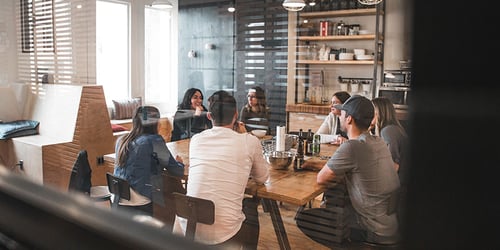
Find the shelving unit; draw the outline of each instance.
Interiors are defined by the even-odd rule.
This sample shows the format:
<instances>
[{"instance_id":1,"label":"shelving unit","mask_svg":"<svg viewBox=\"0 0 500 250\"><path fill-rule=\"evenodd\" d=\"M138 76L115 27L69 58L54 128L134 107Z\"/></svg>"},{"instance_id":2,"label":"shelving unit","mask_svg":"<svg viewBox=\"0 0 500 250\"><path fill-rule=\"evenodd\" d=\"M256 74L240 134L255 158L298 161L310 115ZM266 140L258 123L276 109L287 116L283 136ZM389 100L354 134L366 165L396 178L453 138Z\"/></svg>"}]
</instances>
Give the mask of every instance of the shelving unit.
<instances>
[{"instance_id":1,"label":"shelving unit","mask_svg":"<svg viewBox=\"0 0 500 250\"><path fill-rule=\"evenodd\" d=\"M309 89L310 72L317 69L334 72L338 75L329 78L329 85L324 87L330 90L327 97L330 98L332 93L338 90L332 81L341 75L345 77L365 77L370 76L372 80L370 91L364 93L367 97L372 98L376 96L376 92L379 85L379 80L382 76L383 62L382 54L383 56L384 24L385 20L384 15L385 6L383 2L374 8L337 10L310 12L299 12L297 18L297 33L292 35L291 39L296 39L296 46L295 55L289 55L289 60L294 60L295 72L295 104L302 103ZM373 30L369 30L369 34L349 35L332 35L324 36L307 34L303 35L299 33L299 26L306 20L310 23L315 23L321 20L348 20L353 17L359 17L369 26L374 27ZM363 47L368 48L374 56L372 60L312 60L304 56L306 53L305 48L315 42L324 44L336 49L343 47L355 46L349 49ZM345 67L360 67L355 69L351 68L345 69ZM342 75L342 71L347 72L348 75ZM355 75L357 70L360 75Z\"/></svg>"}]
</instances>

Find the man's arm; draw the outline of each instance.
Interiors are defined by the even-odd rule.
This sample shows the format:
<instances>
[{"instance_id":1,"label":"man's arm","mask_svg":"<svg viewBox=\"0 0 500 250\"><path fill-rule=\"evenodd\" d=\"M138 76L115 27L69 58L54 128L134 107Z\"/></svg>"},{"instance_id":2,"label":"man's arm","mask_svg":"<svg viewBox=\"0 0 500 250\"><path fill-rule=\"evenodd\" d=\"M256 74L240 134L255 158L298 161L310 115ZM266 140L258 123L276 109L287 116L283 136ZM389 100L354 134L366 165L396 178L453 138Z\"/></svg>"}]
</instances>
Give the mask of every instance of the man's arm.
<instances>
[{"instance_id":1,"label":"man's arm","mask_svg":"<svg viewBox=\"0 0 500 250\"><path fill-rule=\"evenodd\" d=\"M329 184L336 176L334 171L332 170L325 164L318 174L317 177L317 183L320 184Z\"/></svg>"}]
</instances>

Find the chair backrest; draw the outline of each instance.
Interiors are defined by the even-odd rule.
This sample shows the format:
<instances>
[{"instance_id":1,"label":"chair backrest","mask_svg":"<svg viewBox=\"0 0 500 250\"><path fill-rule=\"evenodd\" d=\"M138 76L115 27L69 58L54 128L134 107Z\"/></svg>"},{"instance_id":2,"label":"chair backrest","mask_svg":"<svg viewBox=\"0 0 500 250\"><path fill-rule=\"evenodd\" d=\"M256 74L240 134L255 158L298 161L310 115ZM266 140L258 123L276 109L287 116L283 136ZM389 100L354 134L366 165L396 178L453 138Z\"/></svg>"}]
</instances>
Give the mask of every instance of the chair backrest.
<instances>
[{"instance_id":1,"label":"chair backrest","mask_svg":"<svg viewBox=\"0 0 500 250\"><path fill-rule=\"evenodd\" d=\"M201 223L211 225L214 223L215 212L215 208L214 203L210 200L188 196L174 191L173 195L175 200L175 208L177 216L187 219L187 226L185 236L189 239L193 240L195 235L196 229L196 223Z\"/></svg>"},{"instance_id":2,"label":"chair backrest","mask_svg":"<svg viewBox=\"0 0 500 250\"><path fill-rule=\"evenodd\" d=\"M110 193L114 194L113 202L112 203L112 207L117 207L120 199L121 198L128 200L130 200L130 188L129 184L126 180L116 176L108 172L106 175L108 187Z\"/></svg>"},{"instance_id":3,"label":"chair backrest","mask_svg":"<svg viewBox=\"0 0 500 250\"><path fill-rule=\"evenodd\" d=\"M91 182L91 175L92 171L88 159L87 150L81 150L78 155L73 166L68 186L68 190L73 190L84 193L90 196Z\"/></svg>"}]
</instances>

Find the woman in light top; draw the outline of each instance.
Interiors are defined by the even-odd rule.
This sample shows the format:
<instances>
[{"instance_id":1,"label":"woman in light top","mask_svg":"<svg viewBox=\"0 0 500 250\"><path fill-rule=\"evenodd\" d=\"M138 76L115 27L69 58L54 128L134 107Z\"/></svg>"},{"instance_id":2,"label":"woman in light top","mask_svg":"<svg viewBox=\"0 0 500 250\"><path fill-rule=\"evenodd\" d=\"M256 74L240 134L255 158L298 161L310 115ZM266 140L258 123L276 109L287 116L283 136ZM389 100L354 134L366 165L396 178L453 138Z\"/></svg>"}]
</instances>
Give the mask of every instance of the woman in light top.
<instances>
[{"instance_id":1,"label":"woman in light top","mask_svg":"<svg viewBox=\"0 0 500 250\"><path fill-rule=\"evenodd\" d=\"M182 160L179 156L173 157L168 149L162 136L158 134L158 121L160 117L160 113L156 107L148 106L141 106L136 109L133 118L133 126L131 131L117 140L115 149L116 155L116 159L114 175L126 180L130 186L130 200L121 198L118 204L118 208L140 214L153 215L153 202L164 206L163 195L163 182L162 173L165 168L170 175L177 176L184 176L184 165Z\"/></svg>"},{"instance_id":2,"label":"woman in light top","mask_svg":"<svg viewBox=\"0 0 500 250\"><path fill-rule=\"evenodd\" d=\"M331 111L325 119L316 133L320 135L322 143L329 143L338 144L342 143L348 139L347 134L340 129L340 122L339 117L341 113L339 109L335 108L335 105L340 105L344 103L350 96L349 92L344 91L340 91L333 94L331 101Z\"/></svg>"},{"instance_id":3,"label":"woman in light top","mask_svg":"<svg viewBox=\"0 0 500 250\"><path fill-rule=\"evenodd\" d=\"M247 131L251 131L255 129L263 129L269 131L269 125L270 109L267 105L266 101L265 92L261 87L256 86L248 90L247 101L248 101L246 105L242 107L240 114L239 120L244 123Z\"/></svg>"}]
</instances>

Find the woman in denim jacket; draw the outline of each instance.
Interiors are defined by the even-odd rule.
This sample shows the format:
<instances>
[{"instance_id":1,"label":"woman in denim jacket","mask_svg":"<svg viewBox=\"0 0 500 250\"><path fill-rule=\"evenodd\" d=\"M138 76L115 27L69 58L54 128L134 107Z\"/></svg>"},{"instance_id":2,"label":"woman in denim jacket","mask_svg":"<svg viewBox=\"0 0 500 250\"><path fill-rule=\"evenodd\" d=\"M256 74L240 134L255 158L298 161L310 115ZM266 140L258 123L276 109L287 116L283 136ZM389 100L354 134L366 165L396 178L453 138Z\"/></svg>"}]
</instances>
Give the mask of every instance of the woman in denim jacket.
<instances>
[{"instance_id":1,"label":"woman in denim jacket","mask_svg":"<svg viewBox=\"0 0 500 250\"><path fill-rule=\"evenodd\" d=\"M184 176L184 165L182 160L179 156L173 157L168 149L162 136L158 134L158 122L160 114L157 108L150 106L139 106L133 117L133 127L130 133L118 139L116 145L116 162L114 171L114 175L127 180L130 186L130 200L120 199L118 208L131 210L137 213L141 213L153 216L153 202L163 205L163 183L162 173L165 168L170 175L177 176Z\"/></svg>"}]
</instances>

